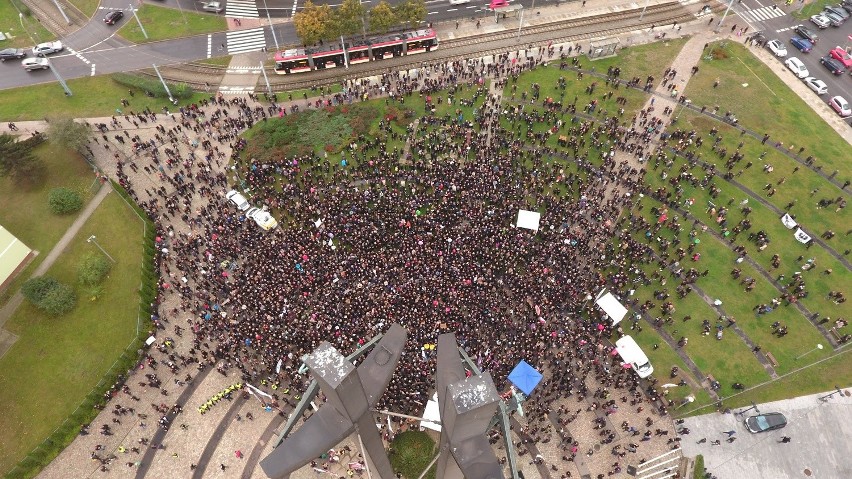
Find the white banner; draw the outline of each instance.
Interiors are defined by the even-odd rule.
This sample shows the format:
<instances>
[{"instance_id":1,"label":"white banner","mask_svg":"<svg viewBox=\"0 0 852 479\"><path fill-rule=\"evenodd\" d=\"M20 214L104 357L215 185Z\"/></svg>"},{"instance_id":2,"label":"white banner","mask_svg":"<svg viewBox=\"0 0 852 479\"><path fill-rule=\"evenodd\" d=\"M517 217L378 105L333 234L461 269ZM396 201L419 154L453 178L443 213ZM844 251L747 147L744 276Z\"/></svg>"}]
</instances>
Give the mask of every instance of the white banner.
<instances>
[{"instance_id":1,"label":"white banner","mask_svg":"<svg viewBox=\"0 0 852 479\"><path fill-rule=\"evenodd\" d=\"M269 398L272 399L272 396L255 387L250 384L246 383L246 385L251 391L249 392L255 392L253 393L258 394Z\"/></svg>"},{"instance_id":2,"label":"white banner","mask_svg":"<svg viewBox=\"0 0 852 479\"><path fill-rule=\"evenodd\" d=\"M800 242L804 244L808 243L811 239L811 237L800 228L798 228L795 233L794 235L796 239Z\"/></svg>"},{"instance_id":3,"label":"white banner","mask_svg":"<svg viewBox=\"0 0 852 479\"><path fill-rule=\"evenodd\" d=\"M799 224L788 214L784 214L786 215L782 216L781 220L783 224L787 229L791 229L797 226Z\"/></svg>"}]
</instances>

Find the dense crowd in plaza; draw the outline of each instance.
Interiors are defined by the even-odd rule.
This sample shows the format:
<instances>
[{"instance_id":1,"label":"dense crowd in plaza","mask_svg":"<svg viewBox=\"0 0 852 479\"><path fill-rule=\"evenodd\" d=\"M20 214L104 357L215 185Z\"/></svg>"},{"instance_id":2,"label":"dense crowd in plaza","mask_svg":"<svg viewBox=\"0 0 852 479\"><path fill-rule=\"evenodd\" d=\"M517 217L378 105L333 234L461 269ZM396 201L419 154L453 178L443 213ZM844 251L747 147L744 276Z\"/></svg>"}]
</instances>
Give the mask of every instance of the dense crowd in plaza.
<instances>
[{"instance_id":1,"label":"dense crowd in plaza","mask_svg":"<svg viewBox=\"0 0 852 479\"><path fill-rule=\"evenodd\" d=\"M630 234L639 228L654 237L663 228L682 228L676 216L652 225L632 211L641 192L676 206L665 190L649 191L643 184L644 166L666 164L674 153L649 145L670 122L671 110L643 109L629 119L622 110L601 111L599 101L628 86L652 90L655 78L620 80L618 67L607 71L606 93L589 89L572 103L540 97L537 85L516 95L518 75L542 62L557 60L566 75L558 81L563 90L581 63L549 45L481 59L424 66L415 74L388 74L374 81L347 81L342 92L315 100L263 105L257 97L228 99L218 96L175 112L131 112L99 127L106 133L97 147L112 151L106 131L153 122L159 132L150 140L124 132L134 155L115 154L118 180L155 221L161 258L160 302L153 320L161 335L185 336L192 344L182 352L163 346L148 353L148 365L165 364L177 374L212 366L224 374L238 369L243 380L266 387L281 410L294 406L309 377L300 372L301 357L326 340L348 354L396 321L408 328L409 342L380 408L420 416L433 387L437 334L452 331L480 368L490 371L502 393L508 389L507 374L522 358L544 372L546 378L525 406L529 423L521 432L533 443L546 443L557 432L563 457L533 458L570 478L568 463L626 435L632 439L613 447L610 474L622 473L626 453L634 463L644 456L646 441L664 441L671 448L680 440L663 417L669 404L652 385L643 391L635 374L612 355L610 320L589 301L604 286L624 294L636 282L651 282L637 266L655 261L678 277L677 294L687 295L700 270L676 266L695 246L662 245L662 257ZM472 118L426 114L403 135L382 121L385 138L358 138L330 158L307 156L260 162L242 155L246 142L239 134L257 122L275 121L302 108L321 107L383 96L399 104L423 102L427 112L444 102L477 106ZM224 199L224 191L241 181L255 204L270 206L282 225L267 233ZM583 413L592 412L597 439L582 442L570 433ZM543 211L537 232L513 226L519 209ZM691 136L671 126L663 140L686 155ZM175 411L161 403L161 427L169 427ZM385 139L405 139L406 152L386 148ZM549 146L547 139L558 132L560 148ZM659 305L647 303L636 308L644 314ZM463 91L473 92L473 100L454 98ZM661 77L673 81L677 73L669 68ZM166 388L150 378L145 387ZM528 452L526 439L517 445L523 454ZM659 303L664 316L670 303Z\"/></svg>"}]
</instances>

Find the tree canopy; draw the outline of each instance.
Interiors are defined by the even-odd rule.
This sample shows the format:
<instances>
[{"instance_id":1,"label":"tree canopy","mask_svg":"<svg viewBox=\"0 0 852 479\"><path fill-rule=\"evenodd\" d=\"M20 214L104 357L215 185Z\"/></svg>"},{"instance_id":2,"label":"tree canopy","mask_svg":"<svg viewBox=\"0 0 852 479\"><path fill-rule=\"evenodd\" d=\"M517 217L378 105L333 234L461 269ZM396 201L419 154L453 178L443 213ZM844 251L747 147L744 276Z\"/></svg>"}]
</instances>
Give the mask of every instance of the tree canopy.
<instances>
[{"instance_id":1,"label":"tree canopy","mask_svg":"<svg viewBox=\"0 0 852 479\"><path fill-rule=\"evenodd\" d=\"M302 41L304 45L312 45L317 43L321 40L336 36L335 22L332 15L332 9L326 4L319 6L308 0L307 0L302 10L296 13L293 19L294 24L297 34Z\"/></svg>"},{"instance_id":2,"label":"tree canopy","mask_svg":"<svg viewBox=\"0 0 852 479\"><path fill-rule=\"evenodd\" d=\"M56 117L49 120L47 131L47 135L50 142L81 153L84 151L91 135L91 131L89 127L82 123L78 123L69 117Z\"/></svg>"},{"instance_id":3,"label":"tree canopy","mask_svg":"<svg viewBox=\"0 0 852 479\"><path fill-rule=\"evenodd\" d=\"M387 32L392 27L398 23L396 15L393 8L384 0L382 0L370 10L370 14L369 23L371 31L382 33Z\"/></svg>"},{"instance_id":4,"label":"tree canopy","mask_svg":"<svg viewBox=\"0 0 852 479\"><path fill-rule=\"evenodd\" d=\"M43 170L44 166L40 159L35 156L32 151L34 147L41 143L44 139L40 134L22 141L17 141L16 137L8 134L2 134L0 137L0 177L10 177L16 180L31 180L39 177Z\"/></svg>"}]
</instances>

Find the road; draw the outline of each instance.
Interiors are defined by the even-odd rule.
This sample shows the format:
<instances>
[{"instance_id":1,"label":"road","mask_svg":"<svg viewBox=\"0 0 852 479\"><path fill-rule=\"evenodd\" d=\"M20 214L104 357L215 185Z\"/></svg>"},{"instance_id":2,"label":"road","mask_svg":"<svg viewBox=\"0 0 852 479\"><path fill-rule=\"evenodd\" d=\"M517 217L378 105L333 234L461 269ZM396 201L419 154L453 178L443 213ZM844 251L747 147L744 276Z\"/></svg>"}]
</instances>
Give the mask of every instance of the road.
<instances>
[{"instance_id":1,"label":"road","mask_svg":"<svg viewBox=\"0 0 852 479\"><path fill-rule=\"evenodd\" d=\"M275 33L274 37L268 26L182 38L139 45L132 45L116 36L116 32L127 22L135 22L130 7L126 0L103 0L97 13L85 26L61 40L66 47L65 52L50 56L51 65L62 78L67 79L148 68L155 64L159 66L181 63L229 54L258 51L265 47L274 51L277 39L278 46L295 45L299 42L292 22L274 23ZM484 10L485 4L464 4L456 6L449 5L448 0L428 0L429 13L426 20L437 21L474 16L491 18L492 13ZM6 62L2 68L4 74L0 76L0 89L16 87L55 81L55 76L48 70L26 72L15 62ZM225 3L226 10L223 14L230 18L260 18L264 13L262 0L233 0ZM151 3L200 12L202 2L195 0L164 0ZM124 10L125 16L115 25L109 27L101 21L109 10ZM267 0L270 12L284 13L279 8L284 0ZM535 5L542 5L551 0L539 0ZM370 2L379 0L365 0L365 5L369 8ZM531 4L533 0L522 0Z\"/></svg>"},{"instance_id":2,"label":"road","mask_svg":"<svg viewBox=\"0 0 852 479\"><path fill-rule=\"evenodd\" d=\"M819 61L821 57L827 55L830 50L837 46L852 47L852 42L848 37L852 32L852 19L839 27L830 27L819 31L814 24L808 20L801 21L788 14L782 8L776 9L772 8L773 2L766 0L744 0L733 6L736 15L725 20L722 27L730 29L736 23L739 28L749 25L749 33L762 31L768 40L778 39L787 44L788 58L792 56L799 58L806 66L810 75L822 80L828 85L828 93L818 98L824 102L834 96L839 95L852 102L852 74L832 75ZM801 53L789 43L790 38L796 34L793 30L799 23L817 32L819 40L810 53ZM814 14L818 13L815 7L809 5L804 7L806 13ZM818 99L814 92L810 98L805 98L805 102ZM791 73L787 81L798 81ZM793 7L785 7L792 13ZM783 62L785 58L779 58L778 62ZM802 5L797 1L796 5Z\"/></svg>"}]
</instances>

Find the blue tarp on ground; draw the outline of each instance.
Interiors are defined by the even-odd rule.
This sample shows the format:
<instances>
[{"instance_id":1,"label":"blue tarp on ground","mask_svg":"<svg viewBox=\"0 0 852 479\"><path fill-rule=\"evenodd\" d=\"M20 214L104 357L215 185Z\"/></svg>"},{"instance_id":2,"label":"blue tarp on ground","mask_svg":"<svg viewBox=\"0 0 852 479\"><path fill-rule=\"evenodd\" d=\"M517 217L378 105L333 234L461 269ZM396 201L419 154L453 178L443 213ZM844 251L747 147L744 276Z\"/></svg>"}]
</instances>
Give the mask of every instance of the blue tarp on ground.
<instances>
[{"instance_id":1,"label":"blue tarp on ground","mask_svg":"<svg viewBox=\"0 0 852 479\"><path fill-rule=\"evenodd\" d=\"M511 382L525 394L529 396L534 389L541 380L543 375L525 361L521 360L519 364L515 367L509 375L508 378Z\"/></svg>"}]
</instances>

